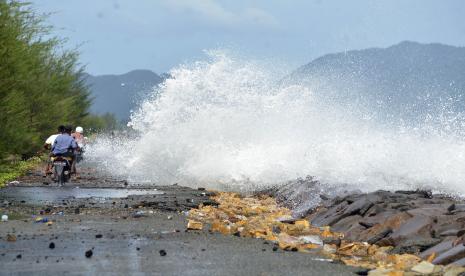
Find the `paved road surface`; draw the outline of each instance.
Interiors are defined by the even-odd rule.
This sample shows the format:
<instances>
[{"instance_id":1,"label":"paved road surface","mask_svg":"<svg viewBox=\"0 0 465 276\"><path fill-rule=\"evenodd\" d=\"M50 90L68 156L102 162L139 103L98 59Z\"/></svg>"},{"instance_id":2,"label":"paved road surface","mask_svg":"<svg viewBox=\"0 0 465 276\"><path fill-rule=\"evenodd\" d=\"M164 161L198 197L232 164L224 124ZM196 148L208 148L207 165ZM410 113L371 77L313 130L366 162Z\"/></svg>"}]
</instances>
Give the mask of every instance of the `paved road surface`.
<instances>
[{"instance_id":1,"label":"paved road surface","mask_svg":"<svg viewBox=\"0 0 465 276\"><path fill-rule=\"evenodd\" d=\"M67 188L50 187L54 184L44 185L38 176L32 175L9 188L0 190L0 213L10 213L10 221L0 224L0 275L18 274L53 275L61 274L74 275L236 275L352 275L356 269L322 260L317 255L273 250L273 245L258 239L242 238L201 231L186 231L186 216L181 212L201 202L211 204L205 191L173 186L158 187L158 192L148 195L129 195L134 190L107 190L111 197L123 196L123 198L108 198L101 187L125 187L124 182L101 181L97 178L90 181L81 180L78 184L70 184ZM50 226L44 223L36 223L33 215L39 215L41 210L45 213L40 216L54 222ZM7 241L8 234L12 240L15 236L17 241ZM93 194L96 190L85 190L92 187L97 188L97 194ZM92 256L86 257L86 252L92 252ZM80 186L80 191L74 188Z\"/></svg>"}]
</instances>

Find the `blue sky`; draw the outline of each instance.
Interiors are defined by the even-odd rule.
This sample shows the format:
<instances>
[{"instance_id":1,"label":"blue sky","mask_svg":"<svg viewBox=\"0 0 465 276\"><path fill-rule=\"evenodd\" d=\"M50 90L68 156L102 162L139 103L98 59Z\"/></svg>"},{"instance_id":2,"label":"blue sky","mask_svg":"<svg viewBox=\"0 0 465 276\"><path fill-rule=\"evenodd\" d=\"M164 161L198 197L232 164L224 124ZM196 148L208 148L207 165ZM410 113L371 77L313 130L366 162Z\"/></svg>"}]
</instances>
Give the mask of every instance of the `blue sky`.
<instances>
[{"instance_id":1,"label":"blue sky","mask_svg":"<svg viewBox=\"0 0 465 276\"><path fill-rule=\"evenodd\" d=\"M227 48L243 56L256 59L277 60L293 68L302 65L321 55L334 52L372 47L384 47L406 40L428 43L435 42L459 46L465 46L465 0L381 0L375 1L363 0L298 0L292 1L280 0L234 1L196 0L32 0L34 7L39 13L52 13L48 22L55 26L57 35L69 38L66 46L79 48L82 53L81 60L91 74L119 74L135 69L150 69L158 73L166 72L174 66L203 56L203 51L208 49Z\"/></svg>"}]
</instances>

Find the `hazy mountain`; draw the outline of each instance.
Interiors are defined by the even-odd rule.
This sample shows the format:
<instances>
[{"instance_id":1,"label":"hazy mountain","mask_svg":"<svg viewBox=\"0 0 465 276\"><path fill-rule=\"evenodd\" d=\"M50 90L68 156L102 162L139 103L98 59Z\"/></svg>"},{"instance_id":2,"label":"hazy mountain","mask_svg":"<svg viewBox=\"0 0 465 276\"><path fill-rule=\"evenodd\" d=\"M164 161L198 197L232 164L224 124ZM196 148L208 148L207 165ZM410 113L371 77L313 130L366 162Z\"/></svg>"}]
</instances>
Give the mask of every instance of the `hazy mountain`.
<instances>
[{"instance_id":1,"label":"hazy mountain","mask_svg":"<svg viewBox=\"0 0 465 276\"><path fill-rule=\"evenodd\" d=\"M457 47L438 44L422 44L414 42L404 42L387 48L374 48L326 55L316 59L295 71L291 76L292 81L306 84L314 89L317 93L337 102L347 103L355 101L383 110L391 114L399 114L414 117L428 113L436 112L441 109L465 111L465 102L461 95L465 93L465 47Z\"/></svg>"},{"instance_id":2,"label":"hazy mountain","mask_svg":"<svg viewBox=\"0 0 465 276\"><path fill-rule=\"evenodd\" d=\"M389 115L400 115L411 118L445 111L465 111L465 99L461 98L465 91L465 47L457 47L438 44L422 44L414 42L403 42L387 48L373 48L325 55L297 69L289 78L293 82L304 83L312 88L317 94L333 102L349 105L355 102L379 110ZM156 85L170 75L164 74L160 76L148 70L137 70L121 75L110 75L94 76L88 75L87 82L90 86L92 95L95 99L91 108L92 113L101 114L107 112L114 113L118 119L125 120L129 119L130 110L135 108L138 102Z\"/></svg>"},{"instance_id":3,"label":"hazy mountain","mask_svg":"<svg viewBox=\"0 0 465 276\"><path fill-rule=\"evenodd\" d=\"M125 121L129 119L130 111L136 107L138 102L156 85L162 82L162 78L155 73L149 70L136 70L120 75L102 75L98 76L86 75L86 83L90 86L91 95L94 99L91 108L91 113L102 114L108 112L115 114L117 119Z\"/></svg>"}]
</instances>

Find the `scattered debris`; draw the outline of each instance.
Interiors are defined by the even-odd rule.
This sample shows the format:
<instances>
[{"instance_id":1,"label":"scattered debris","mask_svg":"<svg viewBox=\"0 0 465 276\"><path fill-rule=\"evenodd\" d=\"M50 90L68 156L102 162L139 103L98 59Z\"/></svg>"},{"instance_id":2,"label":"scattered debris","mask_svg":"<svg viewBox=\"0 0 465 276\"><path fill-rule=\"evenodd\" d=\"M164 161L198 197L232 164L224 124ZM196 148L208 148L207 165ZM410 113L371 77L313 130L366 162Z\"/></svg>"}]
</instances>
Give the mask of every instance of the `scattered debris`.
<instances>
[{"instance_id":1,"label":"scattered debris","mask_svg":"<svg viewBox=\"0 0 465 276\"><path fill-rule=\"evenodd\" d=\"M48 218L37 217L35 220L35 223L47 223L49 221Z\"/></svg>"},{"instance_id":2,"label":"scattered debris","mask_svg":"<svg viewBox=\"0 0 465 276\"><path fill-rule=\"evenodd\" d=\"M190 230L202 230L203 228L203 224L200 222L192 220L189 220L187 225L187 229Z\"/></svg>"},{"instance_id":3,"label":"scattered debris","mask_svg":"<svg viewBox=\"0 0 465 276\"><path fill-rule=\"evenodd\" d=\"M465 249L462 243L455 245L449 245L452 249L440 252L446 252L438 256L429 254L426 261L414 254L405 253L394 253L392 244L385 237L398 237L408 246L403 237L422 230L431 221L422 213L401 214L386 221L376 217L389 227L383 228L379 226L379 222L369 220L359 223L360 219L351 218L357 214L365 214L377 210L374 202L378 197L355 198L349 203L339 200L338 207L332 211L317 212L313 219L319 226L311 225L308 219L293 219L290 209L279 206L274 198L263 195L252 197L244 197L235 193L219 192L211 198L219 204L217 206L209 205L200 205L198 209L192 209L189 213L188 229L204 228L202 223L209 223L211 232L219 232L223 234L247 237L261 238L275 243L273 251L281 250L307 252L316 250L331 260L338 260L347 265L359 267L369 270L369 275L401 275L405 272L418 273L444 273L448 267L441 265L435 265L433 261L444 260L461 262L460 258ZM354 224L362 231L372 231L372 243L355 241L346 238L345 233L334 231L328 224L334 225L343 223ZM415 240L415 244L430 244L436 240ZM351 221L343 222L349 217Z\"/></svg>"},{"instance_id":4,"label":"scattered debris","mask_svg":"<svg viewBox=\"0 0 465 276\"><path fill-rule=\"evenodd\" d=\"M3 222L7 222L8 220L8 215L2 215L1 220Z\"/></svg>"},{"instance_id":5,"label":"scattered debris","mask_svg":"<svg viewBox=\"0 0 465 276\"><path fill-rule=\"evenodd\" d=\"M436 266L427 261L423 261L413 267L412 267L411 271L416 272L423 274L430 274L435 272L435 268Z\"/></svg>"},{"instance_id":6,"label":"scattered debris","mask_svg":"<svg viewBox=\"0 0 465 276\"><path fill-rule=\"evenodd\" d=\"M7 234L6 239L8 242L16 242L17 238L16 235L11 234Z\"/></svg>"},{"instance_id":7,"label":"scattered debris","mask_svg":"<svg viewBox=\"0 0 465 276\"><path fill-rule=\"evenodd\" d=\"M310 235L306 236L299 236L299 240L304 243L309 244L309 243L318 245L323 246L323 242L321 238L319 236L315 235Z\"/></svg>"},{"instance_id":8,"label":"scattered debris","mask_svg":"<svg viewBox=\"0 0 465 276\"><path fill-rule=\"evenodd\" d=\"M135 212L132 216L134 218L140 218L145 216L145 211L139 211Z\"/></svg>"},{"instance_id":9,"label":"scattered debris","mask_svg":"<svg viewBox=\"0 0 465 276\"><path fill-rule=\"evenodd\" d=\"M328 244L324 244L322 249L324 253L329 254L335 254L337 251L337 247L336 245Z\"/></svg>"},{"instance_id":10,"label":"scattered debris","mask_svg":"<svg viewBox=\"0 0 465 276\"><path fill-rule=\"evenodd\" d=\"M322 258L313 258L312 260L323 262L333 262L333 260L332 259Z\"/></svg>"},{"instance_id":11,"label":"scattered debris","mask_svg":"<svg viewBox=\"0 0 465 276\"><path fill-rule=\"evenodd\" d=\"M93 254L93 251L91 250L87 250L85 253L85 257L87 258L91 258Z\"/></svg>"}]
</instances>

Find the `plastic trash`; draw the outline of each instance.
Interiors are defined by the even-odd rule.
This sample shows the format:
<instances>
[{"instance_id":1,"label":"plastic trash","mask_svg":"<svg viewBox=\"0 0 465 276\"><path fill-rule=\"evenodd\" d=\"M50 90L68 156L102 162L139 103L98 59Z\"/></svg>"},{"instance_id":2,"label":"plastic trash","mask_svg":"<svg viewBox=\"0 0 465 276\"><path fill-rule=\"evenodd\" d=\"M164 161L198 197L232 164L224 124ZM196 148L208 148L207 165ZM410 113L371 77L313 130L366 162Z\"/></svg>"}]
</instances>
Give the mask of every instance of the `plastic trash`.
<instances>
[{"instance_id":1,"label":"plastic trash","mask_svg":"<svg viewBox=\"0 0 465 276\"><path fill-rule=\"evenodd\" d=\"M2 215L1 220L3 222L7 222L8 220L8 215Z\"/></svg>"},{"instance_id":2,"label":"plastic trash","mask_svg":"<svg viewBox=\"0 0 465 276\"><path fill-rule=\"evenodd\" d=\"M49 221L48 218L37 217L35 220L36 223L47 223Z\"/></svg>"}]
</instances>

